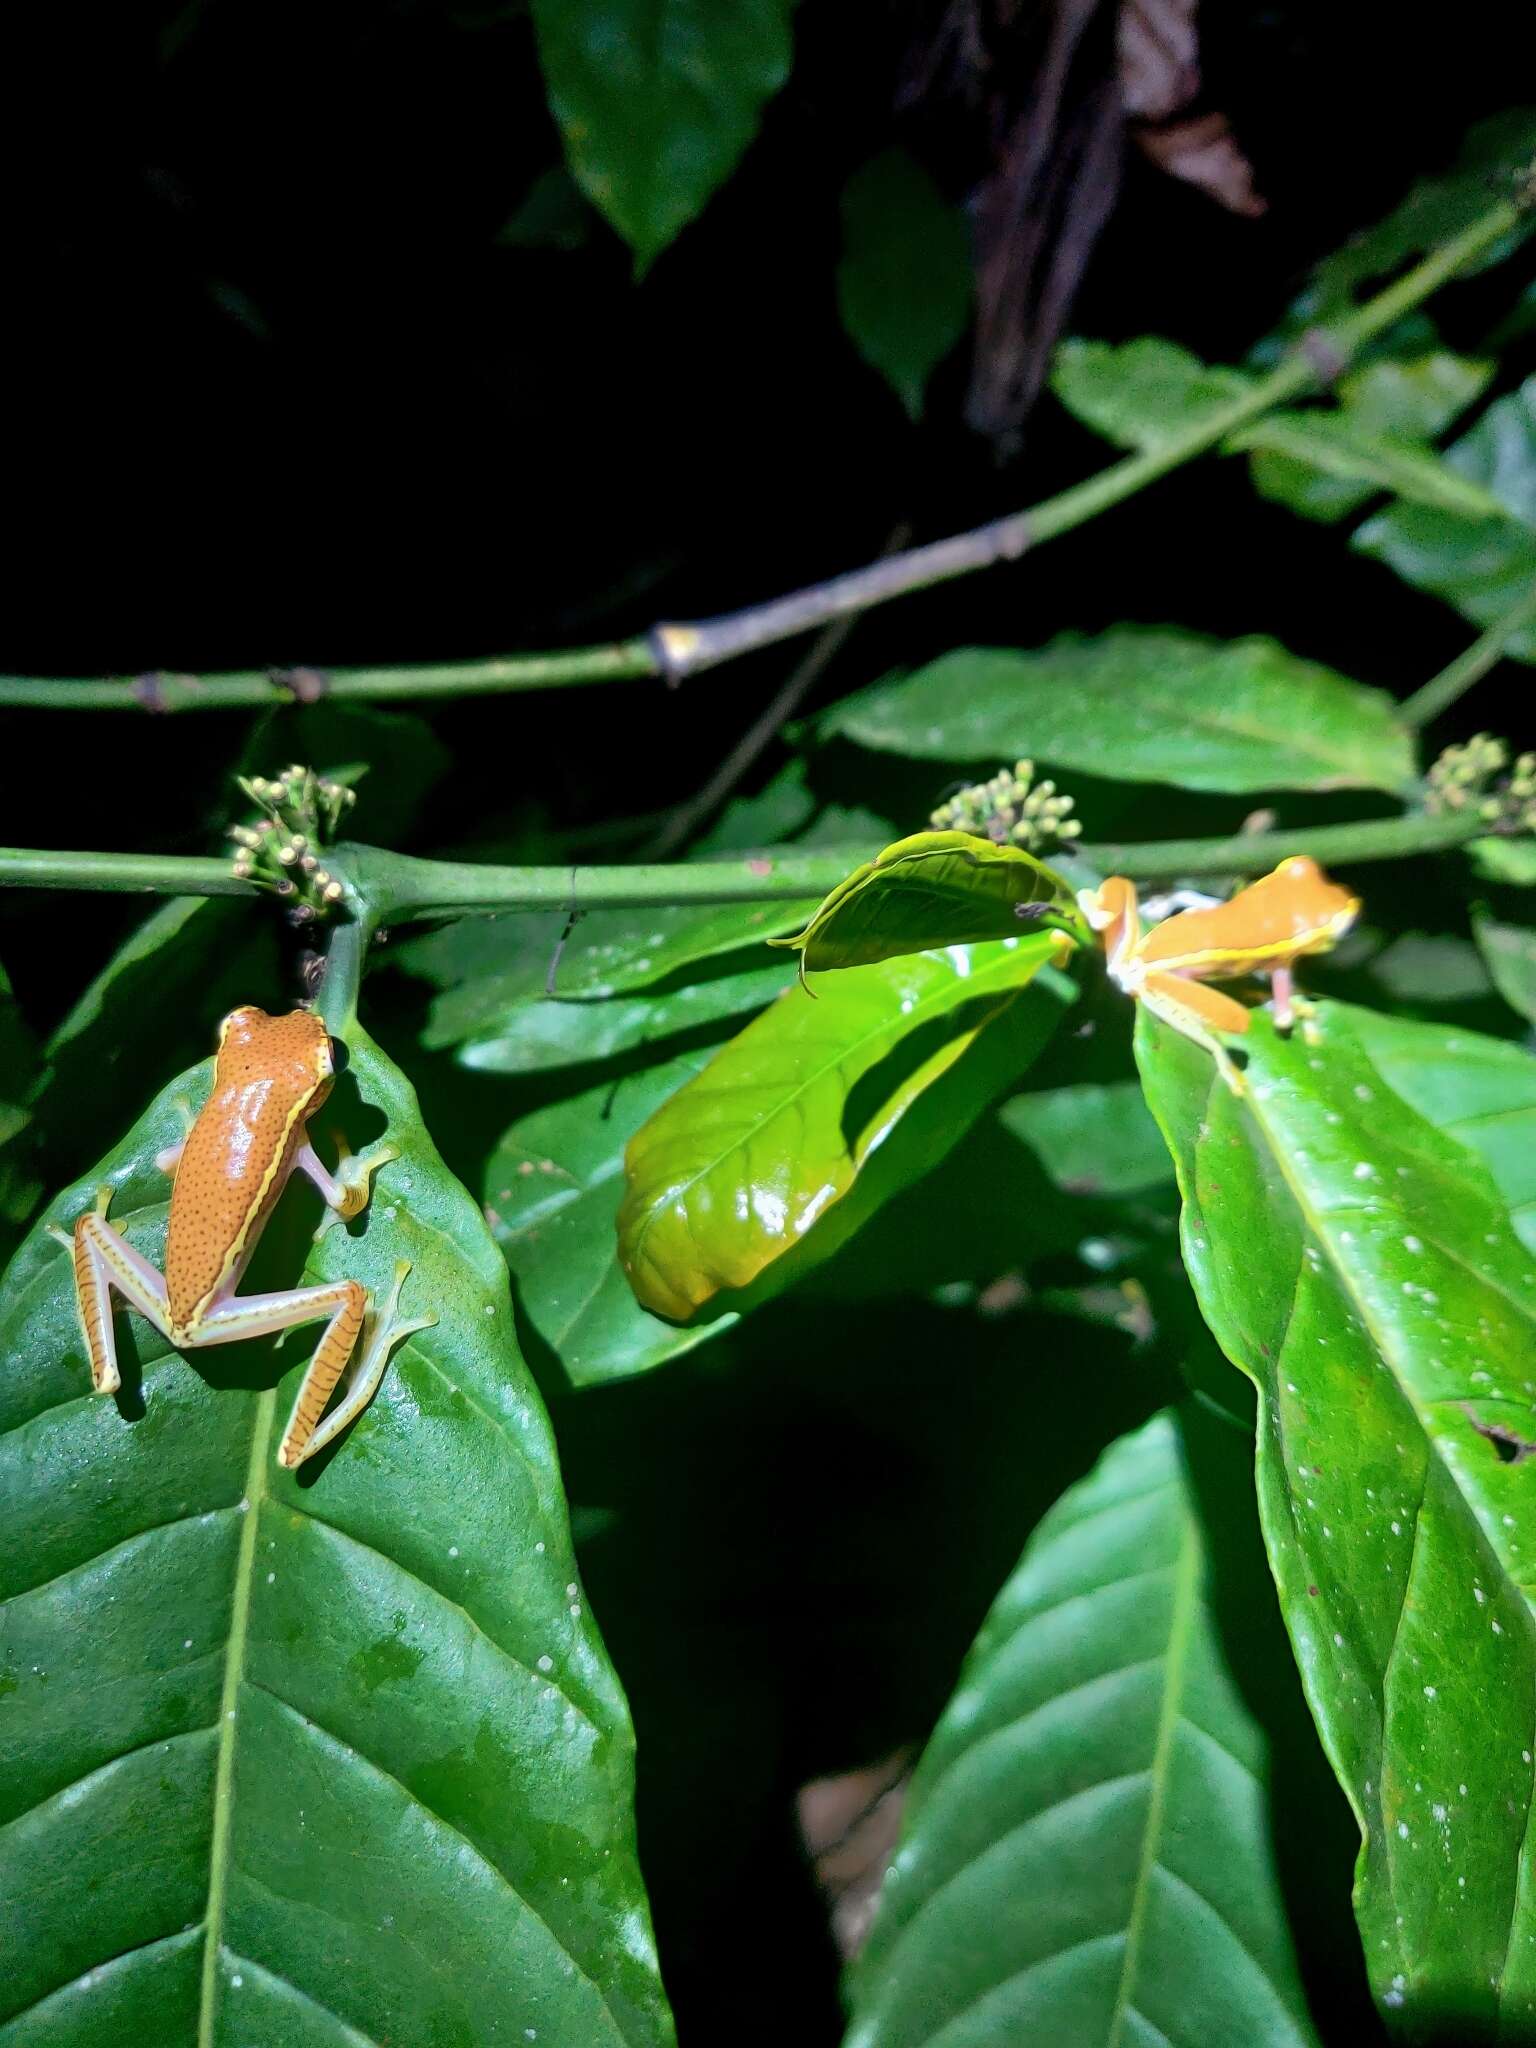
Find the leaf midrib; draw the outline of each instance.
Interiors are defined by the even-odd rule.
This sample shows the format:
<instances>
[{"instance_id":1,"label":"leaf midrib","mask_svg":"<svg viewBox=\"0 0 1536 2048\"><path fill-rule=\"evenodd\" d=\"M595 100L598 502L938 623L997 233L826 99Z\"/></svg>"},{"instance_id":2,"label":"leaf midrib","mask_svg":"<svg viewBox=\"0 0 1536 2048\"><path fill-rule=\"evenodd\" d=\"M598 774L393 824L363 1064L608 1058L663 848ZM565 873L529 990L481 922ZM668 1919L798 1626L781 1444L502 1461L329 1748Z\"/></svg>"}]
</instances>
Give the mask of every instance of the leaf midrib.
<instances>
[{"instance_id":1,"label":"leaf midrib","mask_svg":"<svg viewBox=\"0 0 1536 2048\"><path fill-rule=\"evenodd\" d=\"M238 1726L238 1703L248 1644L257 1524L267 1488L267 1463L278 1389L270 1387L257 1396L241 1511L245 1518L238 1550L219 1711L218 1743L213 1798L209 1887L205 1913L205 1944L199 1996L198 2048L213 2048L218 2001L218 1967L225 1913L233 1827L234 1767Z\"/></svg>"}]
</instances>

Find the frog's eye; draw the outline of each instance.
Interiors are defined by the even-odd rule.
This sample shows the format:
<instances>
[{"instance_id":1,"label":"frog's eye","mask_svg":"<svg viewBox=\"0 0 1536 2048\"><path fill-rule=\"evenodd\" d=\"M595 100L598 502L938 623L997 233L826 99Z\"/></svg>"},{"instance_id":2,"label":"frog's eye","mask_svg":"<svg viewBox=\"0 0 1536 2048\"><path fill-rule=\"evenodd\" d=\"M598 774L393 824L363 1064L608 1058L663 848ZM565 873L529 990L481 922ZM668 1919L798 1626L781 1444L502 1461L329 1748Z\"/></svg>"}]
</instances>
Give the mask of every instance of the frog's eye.
<instances>
[{"instance_id":1,"label":"frog's eye","mask_svg":"<svg viewBox=\"0 0 1536 2048\"><path fill-rule=\"evenodd\" d=\"M334 1076L345 1072L348 1064L348 1055L345 1043L334 1037L328 1037L326 1041L327 1053L327 1071Z\"/></svg>"}]
</instances>

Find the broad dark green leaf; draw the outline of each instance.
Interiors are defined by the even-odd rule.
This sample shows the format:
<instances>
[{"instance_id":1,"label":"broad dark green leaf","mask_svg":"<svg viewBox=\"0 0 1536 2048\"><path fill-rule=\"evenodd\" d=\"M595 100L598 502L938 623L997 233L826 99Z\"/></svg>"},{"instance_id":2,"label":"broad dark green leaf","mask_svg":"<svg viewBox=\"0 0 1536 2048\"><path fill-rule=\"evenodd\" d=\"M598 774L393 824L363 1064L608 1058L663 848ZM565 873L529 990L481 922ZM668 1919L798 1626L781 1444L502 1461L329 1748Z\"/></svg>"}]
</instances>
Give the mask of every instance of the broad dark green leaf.
<instances>
[{"instance_id":1,"label":"broad dark green leaf","mask_svg":"<svg viewBox=\"0 0 1536 2048\"><path fill-rule=\"evenodd\" d=\"M959 831L931 831L903 838L854 871L830 893L801 932L770 943L799 950L803 972L854 967L931 949L1009 937L1047 917L1080 927L1071 885L1045 863L1023 850Z\"/></svg>"},{"instance_id":2,"label":"broad dark green leaf","mask_svg":"<svg viewBox=\"0 0 1536 2048\"><path fill-rule=\"evenodd\" d=\"M639 1300L655 1313L683 1321L723 1289L743 1289L802 1240L818 1218L845 1197L904 1116L1065 943L1055 933L959 947L853 969L824 981L815 995L794 987L726 1046L635 1134L626 1155L626 1188L618 1217L619 1257Z\"/></svg>"},{"instance_id":3,"label":"broad dark green leaf","mask_svg":"<svg viewBox=\"0 0 1536 2048\"><path fill-rule=\"evenodd\" d=\"M1264 1533L1310 1707L1363 1832L1355 1900L1373 1989L1384 2010L1418 2027L1454 2021L1461 2039L1495 2024L1517 2035L1536 2019L1536 1909L1526 1820L1535 1784L1536 1621L1531 1594L1536 1502L1522 1458L1536 1439L1536 1270L1482 1161L1415 1111L1373 1056L1371 1015L1328 1003L1317 1014L1317 1042L1280 1038L1265 1015L1253 1020L1245 1097L1233 1097L1202 1050L1141 1015L1136 1048L1150 1103L1174 1152L1184 1204L1185 1260L1212 1333L1259 1390L1258 1480Z\"/></svg>"},{"instance_id":4,"label":"broad dark green leaf","mask_svg":"<svg viewBox=\"0 0 1536 2048\"><path fill-rule=\"evenodd\" d=\"M276 775L295 760L358 789L357 805L346 814L342 828L378 845L398 845L418 819L429 794L451 766L453 756L424 717L367 704L323 698L312 704L274 706L257 718L242 750L239 772L245 775ZM250 817L253 807L234 792L233 813L236 818Z\"/></svg>"},{"instance_id":5,"label":"broad dark green leaf","mask_svg":"<svg viewBox=\"0 0 1536 2048\"><path fill-rule=\"evenodd\" d=\"M563 163L547 169L532 182L522 200L495 238L500 247L568 252L584 247L591 238L593 216L581 192Z\"/></svg>"},{"instance_id":6,"label":"broad dark green leaf","mask_svg":"<svg viewBox=\"0 0 1536 2048\"><path fill-rule=\"evenodd\" d=\"M1 1272L41 1191L27 1148L15 1141L22 1138L32 1115L27 1103L38 1065L38 1048L16 1002L6 971L0 964L0 1268Z\"/></svg>"},{"instance_id":7,"label":"broad dark green leaf","mask_svg":"<svg viewBox=\"0 0 1536 2048\"><path fill-rule=\"evenodd\" d=\"M624 1189L624 1152L633 1135L708 1063L712 1052L699 1049L613 1078L520 1117L504 1132L486 1162L483 1202L490 1229L512 1272L519 1312L574 1385L594 1384L646 1371L720 1333L738 1319L733 1310L688 1326L664 1320L640 1305L619 1263L615 1220Z\"/></svg>"},{"instance_id":8,"label":"broad dark green leaf","mask_svg":"<svg viewBox=\"0 0 1536 2048\"><path fill-rule=\"evenodd\" d=\"M605 1059L639 1045L658 1042L727 1018L743 1016L763 1007L786 987L793 973L788 964L770 959L768 964L671 987L596 1001L575 1001L527 997L509 1007L500 1024L463 1040L456 1053L461 1064L484 1071L523 1074Z\"/></svg>"},{"instance_id":9,"label":"broad dark green leaf","mask_svg":"<svg viewBox=\"0 0 1536 2048\"><path fill-rule=\"evenodd\" d=\"M211 1020L243 1001L276 1003L282 995L277 935L272 919L249 902L232 898L172 898L150 913L109 959L52 1034L44 1049L44 1065L33 1096L36 1155L53 1178L77 1174L123 1120L126 1107L142 1101L206 1049Z\"/></svg>"},{"instance_id":10,"label":"broad dark green leaf","mask_svg":"<svg viewBox=\"0 0 1536 2048\"><path fill-rule=\"evenodd\" d=\"M548 99L563 136L570 171L591 201L629 244L642 272L699 212L732 171L756 132L763 107L785 82L791 63L791 0L746 0L730 8L711 5L709 0L598 0L576 7L559 0L533 0L532 10Z\"/></svg>"},{"instance_id":11,"label":"broad dark green leaf","mask_svg":"<svg viewBox=\"0 0 1536 2048\"><path fill-rule=\"evenodd\" d=\"M1401 790L1413 774L1413 747L1389 697L1257 636L1225 643L1177 630L1122 627L1091 638L1064 635L1040 650L966 649L857 693L832 709L822 728L869 747L925 759L993 762L1023 756L1113 779L1234 793L1283 788Z\"/></svg>"},{"instance_id":12,"label":"broad dark green leaf","mask_svg":"<svg viewBox=\"0 0 1536 2048\"><path fill-rule=\"evenodd\" d=\"M1171 1180L1166 1146L1136 1081L1073 1084L1019 1095L1003 1105L999 1113L1005 1128L1028 1145L1055 1184L1068 1193L1112 1196L1135 1193Z\"/></svg>"},{"instance_id":13,"label":"broad dark green leaf","mask_svg":"<svg viewBox=\"0 0 1536 2048\"><path fill-rule=\"evenodd\" d=\"M393 963L439 988L424 1037L428 1046L441 1047L496 1034L528 1001L545 998L552 975L554 995L564 1001L596 1001L654 986L684 967L796 929L817 907L811 900L592 913L582 917L561 946L566 920L559 912L462 919L394 948Z\"/></svg>"},{"instance_id":14,"label":"broad dark green leaf","mask_svg":"<svg viewBox=\"0 0 1536 2048\"><path fill-rule=\"evenodd\" d=\"M1238 370L1208 365L1182 347L1161 337L1142 337L1121 345L1071 338L1057 349L1050 378L1052 391L1075 416L1116 445L1137 450L1159 448L1221 417L1251 390L1253 379Z\"/></svg>"},{"instance_id":15,"label":"broad dark green leaf","mask_svg":"<svg viewBox=\"0 0 1536 2048\"><path fill-rule=\"evenodd\" d=\"M1351 1012L1354 1033L1391 1088L1421 1116L1478 1157L1491 1176L1518 1235L1529 1250L1536 1254L1536 1058L1510 1043L1480 1033L1363 1010Z\"/></svg>"},{"instance_id":16,"label":"broad dark green leaf","mask_svg":"<svg viewBox=\"0 0 1536 2048\"><path fill-rule=\"evenodd\" d=\"M845 2048L1012 2048L1029 2041L1067 2048L1245 2041L1290 2048L1313 2042L1271 1852L1264 1737L1227 1670L1208 1600L1203 1536L1170 1414L1119 1441L1043 1520L985 1623L911 1785L901 1845L888 1872L870 1938L853 1975L854 2017Z\"/></svg>"},{"instance_id":17,"label":"broad dark green leaf","mask_svg":"<svg viewBox=\"0 0 1536 2048\"><path fill-rule=\"evenodd\" d=\"M1383 356L1338 380L1338 414L1305 414L1306 420L1328 420L1326 431L1363 434L1373 450L1384 437L1395 446L1405 439L1415 450L1415 461L1431 461L1431 495L1447 486L1468 487L1429 445L1480 394L1494 372L1491 363L1437 348L1405 356ZM1310 519L1337 520L1357 511L1381 489L1402 490L1406 499L1419 496L1412 484L1405 488L1369 463L1357 474L1335 454L1330 466L1307 460L1307 451L1279 449L1263 436L1266 422L1259 422L1252 464L1254 488ZM1228 445L1237 446L1246 437L1238 433Z\"/></svg>"},{"instance_id":18,"label":"broad dark green leaf","mask_svg":"<svg viewBox=\"0 0 1536 2048\"><path fill-rule=\"evenodd\" d=\"M1510 1006L1531 1023L1536 1023L1536 932L1529 927L1498 919L1484 912L1474 916L1473 929L1478 947L1496 986Z\"/></svg>"},{"instance_id":19,"label":"broad dark green leaf","mask_svg":"<svg viewBox=\"0 0 1536 2048\"><path fill-rule=\"evenodd\" d=\"M930 374L963 336L970 314L972 283L969 243L962 213L945 201L929 176L905 151L890 148L864 165L850 178L842 197L843 253L836 280L842 324L862 356L890 385L913 420L920 418Z\"/></svg>"},{"instance_id":20,"label":"broad dark green leaf","mask_svg":"<svg viewBox=\"0 0 1536 2048\"><path fill-rule=\"evenodd\" d=\"M505 1269L471 1201L440 1164L403 1077L356 1031L336 1110L360 1134L358 1099L401 1147L360 1225L330 1230L308 1257L311 1276L355 1275L379 1297L400 1257L412 1262L403 1309L440 1318L397 1350L375 1403L304 1484L275 1467L277 1431L313 1337L303 1331L277 1361L268 1344L177 1356L136 1320L117 1319L127 1393L121 1404L89 1396L66 1252L39 1230L18 1253L0 1299L0 1554L6 1622L0 1645L0 1882L8 1912L0 2039L10 2048L132 2041L251 2048L299 2042L659 2044L671 2040L634 1856L628 1715L576 1580L553 1438L514 1341ZM161 1256L167 1189L152 1160L207 1088L206 1067L172 1084L100 1167L51 1206L65 1224L110 1181L116 1220L150 1258ZM293 1220L291 1189L274 1221Z\"/></svg>"},{"instance_id":21,"label":"broad dark green leaf","mask_svg":"<svg viewBox=\"0 0 1536 2048\"><path fill-rule=\"evenodd\" d=\"M1314 501L1305 494L1293 497L1280 484L1293 469L1347 488L1343 505L1336 497L1325 500L1324 517L1334 518L1369 496L1389 491L1407 502L1429 506L1460 519L1499 518L1502 508L1487 490L1450 468L1428 443L1369 427L1347 414L1314 410L1274 411L1228 438L1227 449L1280 459L1289 468L1278 472L1255 460L1254 478L1261 491L1310 514Z\"/></svg>"},{"instance_id":22,"label":"broad dark green leaf","mask_svg":"<svg viewBox=\"0 0 1536 2048\"><path fill-rule=\"evenodd\" d=\"M1394 569L1405 581L1439 596L1479 626L1490 625L1527 596L1536 576L1536 376L1518 390L1495 402L1467 435L1447 451L1447 465L1491 493L1505 509L1505 517L1472 523L1425 505L1398 504L1366 522L1353 537L1353 545ZM1536 627L1527 626L1511 638L1505 651L1523 660L1536 660Z\"/></svg>"}]
</instances>

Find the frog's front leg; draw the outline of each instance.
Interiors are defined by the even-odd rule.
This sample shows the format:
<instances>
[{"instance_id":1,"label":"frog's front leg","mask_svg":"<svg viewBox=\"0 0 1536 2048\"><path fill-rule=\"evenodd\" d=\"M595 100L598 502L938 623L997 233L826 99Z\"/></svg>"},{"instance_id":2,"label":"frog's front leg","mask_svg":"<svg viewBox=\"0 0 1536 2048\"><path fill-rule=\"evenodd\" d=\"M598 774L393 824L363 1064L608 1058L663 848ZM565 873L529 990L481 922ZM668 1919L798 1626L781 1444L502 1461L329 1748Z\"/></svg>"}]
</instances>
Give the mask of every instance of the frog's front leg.
<instances>
[{"instance_id":1,"label":"frog's front leg","mask_svg":"<svg viewBox=\"0 0 1536 2048\"><path fill-rule=\"evenodd\" d=\"M77 1218L72 1234L50 1224L50 1233L71 1251L78 1318L90 1365L93 1391L108 1394L118 1391L121 1382L116 1356L112 1295L114 1291L146 1318L167 1339L171 1338L166 1287L163 1275L105 1220L114 1189L106 1184L98 1192L94 1209Z\"/></svg>"},{"instance_id":2,"label":"frog's front leg","mask_svg":"<svg viewBox=\"0 0 1536 2048\"><path fill-rule=\"evenodd\" d=\"M1153 971L1143 977L1136 992L1150 1011L1177 1031L1210 1052L1227 1087L1235 1096L1245 1093L1244 1078L1215 1032L1244 1033L1250 1028L1249 1012L1239 1002L1202 982L1183 975Z\"/></svg>"},{"instance_id":3,"label":"frog's front leg","mask_svg":"<svg viewBox=\"0 0 1536 2048\"><path fill-rule=\"evenodd\" d=\"M306 1137L294 1157L293 1168L306 1174L319 1192L328 1209L316 1233L317 1241L336 1220L349 1220L362 1212L369 1202L371 1178L383 1166L400 1157L398 1146L385 1143L354 1157L338 1133L336 1141L340 1157L336 1174L332 1175L319 1159Z\"/></svg>"}]
</instances>

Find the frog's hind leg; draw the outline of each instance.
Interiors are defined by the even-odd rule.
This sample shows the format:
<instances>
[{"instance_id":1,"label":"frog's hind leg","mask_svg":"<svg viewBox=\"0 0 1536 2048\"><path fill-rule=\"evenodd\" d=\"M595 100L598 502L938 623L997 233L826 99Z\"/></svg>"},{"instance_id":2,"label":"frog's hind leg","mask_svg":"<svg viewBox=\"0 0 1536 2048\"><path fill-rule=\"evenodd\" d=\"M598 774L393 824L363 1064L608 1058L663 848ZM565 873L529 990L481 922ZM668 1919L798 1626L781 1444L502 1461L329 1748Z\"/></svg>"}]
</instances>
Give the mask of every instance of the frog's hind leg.
<instances>
[{"instance_id":1,"label":"frog's hind leg","mask_svg":"<svg viewBox=\"0 0 1536 2048\"><path fill-rule=\"evenodd\" d=\"M279 1452L279 1462L298 1463L320 1451L344 1431L374 1397L394 1349L409 1336L436 1323L436 1316L425 1316L406 1321L396 1321L403 1284L411 1269L410 1262L402 1260L396 1266L392 1288L383 1308L371 1317L370 1333L363 1357L349 1378L344 1395L333 1411L320 1422L289 1461Z\"/></svg>"},{"instance_id":2,"label":"frog's hind leg","mask_svg":"<svg viewBox=\"0 0 1536 2048\"><path fill-rule=\"evenodd\" d=\"M165 1280L160 1273L105 1219L114 1189L108 1184L99 1188L94 1209L77 1218L72 1234L50 1224L50 1233L70 1249L73 1262L77 1313L91 1372L93 1392L116 1393L121 1384L116 1355L112 1297L114 1291L143 1315L164 1336L170 1337Z\"/></svg>"},{"instance_id":3,"label":"frog's hind leg","mask_svg":"<svg viewBox=\"0 0 1536 2048\"><path fill-rule=\"evenodd\" d=\"M1246 1092L1242 1075L1215 1033L1241 1034L1249 1030L1250 1014L1244 1006L1215 988L1181 975L1153 972L1146 975L1139 988L1140 998L1154 1015L1213 1055L1222 1078L1234 1096Z\"/></svg>"}]
</instances>

